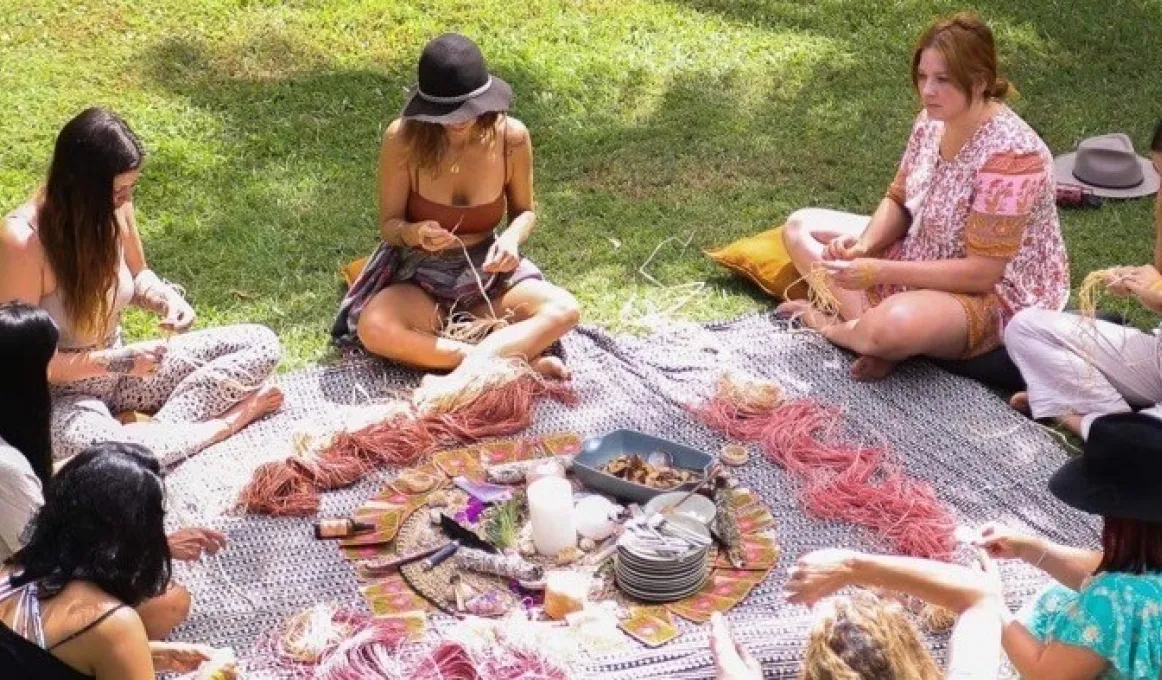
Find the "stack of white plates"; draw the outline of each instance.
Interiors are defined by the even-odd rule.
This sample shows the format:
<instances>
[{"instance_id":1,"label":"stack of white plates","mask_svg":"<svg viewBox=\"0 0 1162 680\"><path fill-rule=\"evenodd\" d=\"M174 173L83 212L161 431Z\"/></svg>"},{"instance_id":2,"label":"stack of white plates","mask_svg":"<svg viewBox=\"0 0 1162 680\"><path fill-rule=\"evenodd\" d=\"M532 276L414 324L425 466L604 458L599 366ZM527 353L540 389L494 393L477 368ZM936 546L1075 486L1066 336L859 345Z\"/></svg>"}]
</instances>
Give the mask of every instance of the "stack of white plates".
<instances>
[{"instance_id":1,"label":"stack of white plates","mask_svg":"<svg viewBox=\"0 0 1162 680\"><path fill-rule=\"evenodd\" d=\"M645 602L669 602L683 599L699 591L707 578L710 541L709 531L704 524L690 517L675 514L667 516L659 526L655 515L654 526L647 526L649 519L631 519L618 542L618 551L615 561L615 571L618 587L629 596Z\"/></svg>"}]
</instances>

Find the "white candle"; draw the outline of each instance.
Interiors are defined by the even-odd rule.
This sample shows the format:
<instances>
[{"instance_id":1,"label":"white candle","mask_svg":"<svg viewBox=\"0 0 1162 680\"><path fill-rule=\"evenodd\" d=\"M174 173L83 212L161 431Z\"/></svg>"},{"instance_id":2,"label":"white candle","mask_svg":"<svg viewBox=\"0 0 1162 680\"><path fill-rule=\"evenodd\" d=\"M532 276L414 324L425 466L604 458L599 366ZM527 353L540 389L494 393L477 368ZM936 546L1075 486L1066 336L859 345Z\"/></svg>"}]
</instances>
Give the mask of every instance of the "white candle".
<instances>
[{"instance_id":1,"label":"white candle","mask_svg":"<svg viewBox=\"0 0 1162 680\"><path fill-rule=\"evenodd\" d=\"M549 476L538 480L528 487L527 494L534 544L539 554L547 556L555 556L563 550L575 546L577 537L573 512L572 487L568 481L559 477Z\"/></svg>"}]
</instances>

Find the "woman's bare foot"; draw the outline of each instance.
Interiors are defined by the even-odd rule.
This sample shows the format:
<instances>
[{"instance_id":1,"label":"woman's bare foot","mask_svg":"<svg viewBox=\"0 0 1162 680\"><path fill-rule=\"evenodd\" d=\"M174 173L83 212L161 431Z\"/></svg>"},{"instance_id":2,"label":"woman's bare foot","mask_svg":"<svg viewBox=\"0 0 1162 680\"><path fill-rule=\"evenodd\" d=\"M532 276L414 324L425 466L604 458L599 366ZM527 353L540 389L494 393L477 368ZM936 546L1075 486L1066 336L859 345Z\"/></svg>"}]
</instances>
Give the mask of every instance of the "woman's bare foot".
<instances>
[{"instance_id":1,"label":"woman's bare foot","mask_svg":"<svg viewBox=\"0 0 1162 680\"><path fill-rule=\"evenodd\" d=\"M1028 395L1029 394L1025 391L1013 393L1009 400L1009 405L1015 410L1022 414L1027 416L1031 415L1031 412Z\"/></svg>"},{"instance_id":2,"label":"woman's bare foot","mask_svg":"<svg viewBox=\"0 0 1162 680\"><path fill-rule=\"evenodd\" d=\"M1057 419L1058 424L1079 438L1084 438L1082 434L1082 424L1083 416L1076 414L1071 414L1062 416Z\"/></svg>"},{"instance_id":3,"label":"woman's bare foot","mask_svg":"<svg viewBox=\"0 0 1162 680\"><path fill-rule=\"evenodd\" d=\"M246 426L262 417L279 409L283 405L284 396L280 388L274 385L268 384L253 392L221 416L227 427L227 431L223 439L237 433Z\"/></svg>"},{"instance_id":4,"label":"woman's bare foot","mask_svg":"<svg viewBox=\"0 0 1162 680\"><path fill-rule=\"evenodd\" d=\"M562 380L568 380L571 376L571 371L560 358L550 355L546 355L537 358L531 361L530 365L537 373L546 378Z\"/></svg>"},{"instance_id":5,"label":"woman's bare foot","mask_svg":"<svg viewBox=\"0 0 1162 680\"><path fill-rule=\"evenodd\" d=\"M851 375L854 380L864 382L871 382L884 379L894 370L898 362L865 355L857 358L851 365Z\"/></svg>"},{"instance_id":6,"label":"woman's bare foot","mask_svg":"<svg viewBox=\"0 0 1162 680\"><path fill-rule=\"evenodd\" d=\"M800 300L791 300L782 303L776 307L776 313L782 316L799 321L806 327L817 331L839 322L836 317L817 311L808 301Z\"/></svg>"}]
</instances>

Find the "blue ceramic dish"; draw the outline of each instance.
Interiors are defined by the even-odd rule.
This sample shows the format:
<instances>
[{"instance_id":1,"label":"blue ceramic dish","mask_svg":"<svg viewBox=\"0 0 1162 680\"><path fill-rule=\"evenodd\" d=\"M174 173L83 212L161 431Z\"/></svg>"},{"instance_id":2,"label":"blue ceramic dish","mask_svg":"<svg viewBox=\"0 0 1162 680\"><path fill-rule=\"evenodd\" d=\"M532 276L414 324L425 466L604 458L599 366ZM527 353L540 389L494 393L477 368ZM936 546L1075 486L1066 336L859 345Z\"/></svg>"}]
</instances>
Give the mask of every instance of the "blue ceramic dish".
<instances>
[{"instance_id":1,"label":"blue ceramic dish","mask_svg":"<svg viewBox=\"0 0 1162 680\"><path fill-rule=\"evenodd\" d=\"M659 494L675 491L689 490L706 475L707 469L714 460L712 456L686 446L648 435L634 430L623 429L614 431L601 437L590 438L583 443L581 452L573 459L573 474L588 488L614 496L619 499L643 504ZM611 459L624 454L635 454L644 458L654 451L664 451L670 454L674 467L686 469L700 473L699 480L670 489L658 489L627 481L601 471L601 467Z\"/></svg>"}]
</instances>

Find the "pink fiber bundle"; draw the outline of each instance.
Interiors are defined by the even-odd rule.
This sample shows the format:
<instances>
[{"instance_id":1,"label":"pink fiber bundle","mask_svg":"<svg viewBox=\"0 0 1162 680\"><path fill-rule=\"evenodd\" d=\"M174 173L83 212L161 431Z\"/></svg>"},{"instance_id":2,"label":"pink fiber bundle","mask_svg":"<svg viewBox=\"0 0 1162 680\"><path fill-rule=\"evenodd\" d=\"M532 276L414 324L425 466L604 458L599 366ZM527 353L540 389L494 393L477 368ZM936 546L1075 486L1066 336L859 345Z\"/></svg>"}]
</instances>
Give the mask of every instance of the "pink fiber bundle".
<instances>
[{"instance_id":1,"label":"pink fiber bundle","mask_svg":"<svg viewBox=\"0 0 1162 680\"><path fill-rule=\"evenodd\" d=\"M318 492L314 485L286 460L262 464L256 469L250 482L241 490L238 506L250 513L278 516L307 516L315 514L318 510L320 503Z\"/></svg>"},{"instance_id":2,"label":"pink fiber bundle","mask_svg":"<svg viewBox=\"0 0 1162 680\"><path fill-rule=\"evenodd\" d=\"M382 678L386 680L400 680L409 677L400 658L400 650L408 640L407 633L399 623L390 619L372 619L326 653L313 677L317 680L362 680L372 678Z\"/></svg>"},{"instance_id":3,"label":"pink fiber bundle","mask_svg":"<svg viewBox=\"0 0 1162 680\"><path fill-rule=\"evenodd\" d=\"M389 619L372 619L327 653L314 674L315 680L364 680L370 678L389 680L567 680L567 673L533 651L517 649L504 644L494 644L475 655L460 642L443 640L434 644L410 642L406 633L397 621Z\"/></svg>"},{"instance_id":4,"label":"pink fiber bundle","mask_svg":"<svg viewBox=\"0 0 1162 680\"><path fill-rule=\"evenodd\" d=\"M509 435L526 429L532 422L533 407L537 399L547 397L569 405L577 403L576 394L568 383L547 380L531 375L523 375L501 388L486 391L467 405L451 413L425 416L422 420L427 430L442 444L452 444L464 441L475 441L488 437Z\"/></svg>"},{"instance_id":5,"label":"pink fiber bundle","mask_svg":"<svg viewBox=\"0 0 1162 680\"><path fill-rule=\"evenodd\" d=\"M702 422L729 438L758 444L767 458L801 481L800 496L808 513L817 518L849 522L872 530L902 554L920 557L946 558L953 552L955 523L952 513L937 497L931 485L911 478L889 461L887 449L853 445L841 440L842 413L837 409L806 400L786 401L763 412L741 409L720 391L714 398L690 409Z\"/></svg>"},{"instance_id":6,"label":"pink fiber bundle","mask_svg":"<svg viewBox=\"0 0 1162 680\"><path fill-rule=\"evenodd\" d=\"M453 412L420 416L397 415L386 421L373 424L352 432L339 432L319 455L311 459L292 456L286 460L262 465L240 495L239 506L250 513L280 516L305 516L318 512L320 492L344 487L356 482L368 471L383 466L409 466L439 448L519 433L530 425L536 400L547 397L568 404L576 403L576 395L569 383L547 380L525 373L509 383L485 391Z\"/></svg>"}]
</instances>

